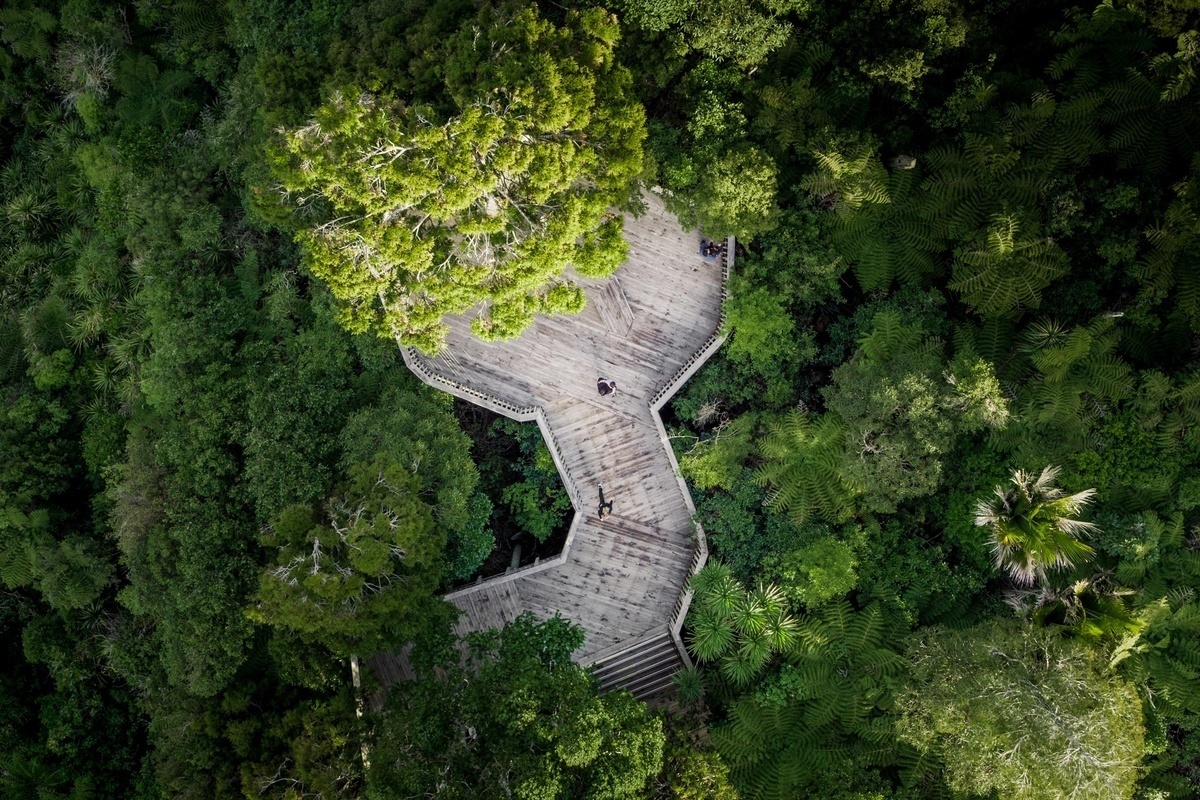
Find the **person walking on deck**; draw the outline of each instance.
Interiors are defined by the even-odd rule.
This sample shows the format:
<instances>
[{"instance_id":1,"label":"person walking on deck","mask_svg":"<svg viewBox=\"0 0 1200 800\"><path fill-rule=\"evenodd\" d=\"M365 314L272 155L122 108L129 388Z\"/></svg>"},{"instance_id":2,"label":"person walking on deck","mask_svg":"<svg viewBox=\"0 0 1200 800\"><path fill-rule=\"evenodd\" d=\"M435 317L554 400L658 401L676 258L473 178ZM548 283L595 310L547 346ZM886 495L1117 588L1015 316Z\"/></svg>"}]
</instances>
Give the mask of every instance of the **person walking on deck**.
<instances>
[{"instance_id":1,"label":"person walking on deck","mask_svg":"<svg viewBox=\"0 0 1200 800\"><path fill-rule=\"evenodd\" d=\"M611 501L606 502L603 490L602 484L599 484L599 498L598 515L599 519L603 520L612 513L613 505Z\"/></svg>"}]
</instances>

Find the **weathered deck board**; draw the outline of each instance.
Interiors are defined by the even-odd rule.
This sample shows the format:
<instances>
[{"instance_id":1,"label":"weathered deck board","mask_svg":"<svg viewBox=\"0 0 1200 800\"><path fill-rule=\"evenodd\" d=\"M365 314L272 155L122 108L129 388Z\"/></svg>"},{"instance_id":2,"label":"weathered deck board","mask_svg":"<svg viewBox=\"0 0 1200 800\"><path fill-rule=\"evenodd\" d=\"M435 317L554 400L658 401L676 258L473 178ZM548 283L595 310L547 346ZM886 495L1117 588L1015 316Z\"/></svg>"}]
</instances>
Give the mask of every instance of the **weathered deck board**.
<instances>
[{"instance_id":1,"label":"weathered deck board","mask_svg":"<svg viewBox=\"0 0 1200 800\"><path fill-rule=\"evenodd\" d=\"M699 256L699 232L683 230L652 194L646 216L625 219L630 256L612 281L576 279L588 295L589 307L577 316L540 317L518 340L484 343L470 335L471 313L448 319L451 331L444 355L422 360L427 380L440 388L437 375L521 409L540 407L570 478L562 476L579 501L569 549L559 563L527 570L454 592L449 598L463 610L459 633L502 625L526 609L543 618L558 612L586 629L587 641L575 658L585 664L637 641L651 641L667 632L694 561L697 546L689 499L676 474L651 403L655 397L711 339L722 321L723 269ZM597 519L598 485L615 505L611 518ZM619 391L611 397L598 397L596 378L614 379ZM461 389L452 389L468 400L479 401Z\"/></svg>"}]
</instances>

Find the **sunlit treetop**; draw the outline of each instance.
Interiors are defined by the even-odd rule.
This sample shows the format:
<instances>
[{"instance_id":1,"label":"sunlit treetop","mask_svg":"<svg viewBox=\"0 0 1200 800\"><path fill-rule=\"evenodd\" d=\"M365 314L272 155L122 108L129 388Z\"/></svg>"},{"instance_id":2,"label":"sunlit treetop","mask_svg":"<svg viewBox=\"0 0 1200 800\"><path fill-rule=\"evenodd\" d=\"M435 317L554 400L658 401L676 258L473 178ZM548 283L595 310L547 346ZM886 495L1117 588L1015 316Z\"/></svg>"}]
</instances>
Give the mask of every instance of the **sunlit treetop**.
<instances>
[{"instance_id":1,"label":"sunlit treetop","mask_svg":"<svg viewBox=\"0 0 1200 800\"><path fill-rule=\"evenodd\" d=\"M516 2L486 7L437 50L443 82L437 97L404 97L346 86L331 92L306 125L280 131L270 150L271 169L312 268L341 302L341 320L352 332L372 331L435 352L447 334L443 317L481 305L472 330L486 340L518 336L538 313L579 311L585 302L581 290L563 275L570 266L580 275L599 277L613 273L627 255L618 207L629 203L641 168L645 113L632 96L630 75L612 57L619 30L615 19L601 8L568 14L563 28L540 18L536 10Z\"/></svg>"}]
</instances>

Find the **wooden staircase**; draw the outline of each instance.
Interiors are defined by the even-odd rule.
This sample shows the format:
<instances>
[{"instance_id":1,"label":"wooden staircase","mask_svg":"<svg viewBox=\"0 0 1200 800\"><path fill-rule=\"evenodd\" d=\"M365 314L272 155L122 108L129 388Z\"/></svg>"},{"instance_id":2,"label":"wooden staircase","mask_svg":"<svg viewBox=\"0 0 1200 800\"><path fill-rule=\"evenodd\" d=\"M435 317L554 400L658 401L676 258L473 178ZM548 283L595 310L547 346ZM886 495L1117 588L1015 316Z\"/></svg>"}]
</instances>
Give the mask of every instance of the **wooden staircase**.
<instances>
[{"instance_id":1,"label":"wooden staircase","mask_svg":"<svg viewBox=\"0 0 1200 800\"><path fill-rule=\"evenodd\" d=\"M618 689L626 689L638 699L644 700L672 686L671 677L684 666L681 656L668 630L664 627L661 631L632 644L626 644L614 652L603 654L588 665L599 681L602 693Z\"/></svg>"}]
</instances>

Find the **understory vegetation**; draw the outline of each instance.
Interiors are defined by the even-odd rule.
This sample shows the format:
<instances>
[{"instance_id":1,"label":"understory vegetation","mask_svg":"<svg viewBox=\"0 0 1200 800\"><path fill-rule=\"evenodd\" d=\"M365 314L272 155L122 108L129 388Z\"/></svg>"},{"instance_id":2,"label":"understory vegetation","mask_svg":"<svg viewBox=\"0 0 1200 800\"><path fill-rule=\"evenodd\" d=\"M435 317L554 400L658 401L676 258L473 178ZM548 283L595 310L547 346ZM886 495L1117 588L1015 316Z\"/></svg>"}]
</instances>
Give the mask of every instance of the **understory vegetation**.
<instances>
[{"instance_id":1,"label":"understory vegetation","mask_svg":"<svg viewBox=\"0 0 1200 800\"><path fill-rule=\"evenodd\" d=\"M1195 796L1200 777L1200 9L1194 0L1070 2L927 0L613 0L609 6L529 0L10 0L0 12L0 786L4 798L787 798L834 800L1173 800ZM566 620L519 617L503 629L456 639L446 589L552 552L570 519L570 503L535 427L488 418L423 385L406 367L396 342L437 353L447 314L475 308L474 333L487 340L519 335L537 314L578 312L584 297L569 275L610 276L624 260L623 219L653 187L686 227L737 240L723 347L671 402L665 420L712 556L696 577L684 639L693 657L666 709L608 692L569 658L588 634ZM414 679L394 684L382 705L369 657L407 646Z\"/></svg>"}]
</instances>

